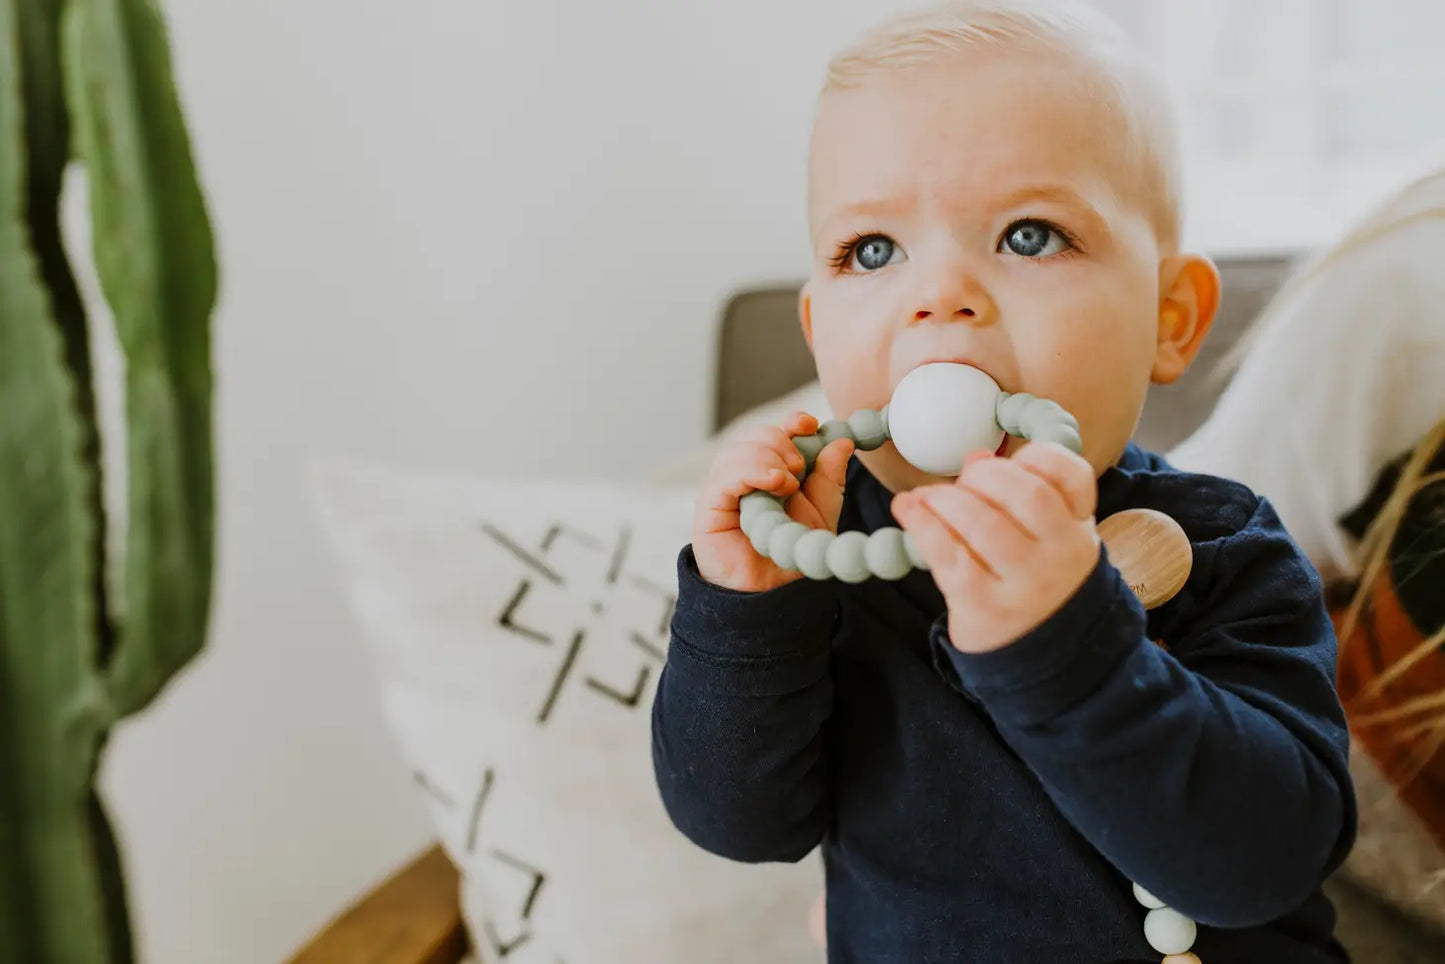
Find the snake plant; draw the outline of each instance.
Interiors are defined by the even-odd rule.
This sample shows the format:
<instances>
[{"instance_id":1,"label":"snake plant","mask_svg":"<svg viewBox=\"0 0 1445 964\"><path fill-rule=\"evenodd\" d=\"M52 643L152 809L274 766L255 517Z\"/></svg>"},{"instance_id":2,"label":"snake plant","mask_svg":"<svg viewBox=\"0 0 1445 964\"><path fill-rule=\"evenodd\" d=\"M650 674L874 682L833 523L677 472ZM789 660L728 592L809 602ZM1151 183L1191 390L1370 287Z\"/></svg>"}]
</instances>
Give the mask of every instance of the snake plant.
<instances>
[{"instance_id":1,"label":"snake plant","mask_svg":"<svg viewBox=\"0 0 1445 964\"><path fill-rule=\"evenodd\" d=\"M217 286L211 230L173 80L165 27L154 0L0 0L0 962L8 964L121 964L134 958L118 850L93 781L108 732L119 719L146 706L204 643L212 578L214 488L209 324ZM125 437L105 440L124 449L123 547L107 552L98 425L86 311L63 245L59 207L63 178L72 162L83 170L88 191L93 263L124 359Z\"/></svg>"}]
</instances>

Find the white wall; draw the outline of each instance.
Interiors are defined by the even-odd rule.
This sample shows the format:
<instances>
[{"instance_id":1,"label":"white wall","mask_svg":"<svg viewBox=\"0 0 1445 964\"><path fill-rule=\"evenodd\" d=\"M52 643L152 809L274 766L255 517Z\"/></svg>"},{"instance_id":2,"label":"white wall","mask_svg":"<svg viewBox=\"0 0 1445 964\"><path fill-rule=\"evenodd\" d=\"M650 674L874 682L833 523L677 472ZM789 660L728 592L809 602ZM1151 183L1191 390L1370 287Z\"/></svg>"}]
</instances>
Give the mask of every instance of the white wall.
<instances>
[{"instance_id":1,"label":"white wall","mask_svg":"<svg viewBox=\"0 0 1445 964\"><path fill-rule=\"evenodd\" d=\"M215 322L221 469L220 569L210 650L146 714L122 728L110 749L103 782L121 827L145 958L153 964L250 964L278 959L366 886L430 839L423 812L373 705L361 647L305 499L304 461L315 452L341 453L455 470L625 475L656 467L706 428L713 326L723 299L737 287L799 276L807 263L801 189L809 107L829 50L900 0L168 0L179 74L217 227L225 291Z\"/></svg>"},{"instance_id":2,"label":"white wall","mask_svg":"<svg viewBox=\"0 0 1445 964\"><path fill-rule=\"evenodd\" d=\"M222 511L217 606L210 649L150 712L121 728L109 751L103 784L121 828L146 960L154 964L249 964L277 960L370 883L430 839L424 812L374 708L362 651L305 498L304 459L319 451L478 471L627 474L653 467L705 430L712 326L725 295L740 285L794 276L807 265L800 193L807 112L826 49L879 8L865 2L596 2L577 0L168 0L179 74L214 215L224 272L223 300L216 319Z\"/></svg>"}]
</instances>

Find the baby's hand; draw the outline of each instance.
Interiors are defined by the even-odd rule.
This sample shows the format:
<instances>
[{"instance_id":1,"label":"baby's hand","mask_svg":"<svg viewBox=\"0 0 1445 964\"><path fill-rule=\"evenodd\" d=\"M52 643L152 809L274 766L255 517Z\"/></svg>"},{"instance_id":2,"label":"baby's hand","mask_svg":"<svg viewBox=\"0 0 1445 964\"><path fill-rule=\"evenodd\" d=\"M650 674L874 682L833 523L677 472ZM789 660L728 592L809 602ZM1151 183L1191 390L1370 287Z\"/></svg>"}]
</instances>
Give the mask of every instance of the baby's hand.
<instances>
[{"instance_id":1,"label":"baby's hand","mask_svg":"<svg viewBox=\"0 0 1445 964\"><path fill-rule=\"evenodd\" d=\"M1055 443L1029 443L1009 459L982 452L969 457L955 483L928 485L895 496L892 505L894 515L911 535L921 556L926 560L947 604L951 644L964 653L982 653L1002 648L1041 624L1077 591L1097 562L1100 546L1093 519L1098 485L1092 466L1080 456Z\"/></svg>"},{"instance_id":2,"label":"baby's hand","mask_svg":"<svg viewBox=\"0 0 1445 964\"><path fill-rule=\"evenodd\" d=\"M836 531L849 459L853 451L852 440L838 439L823 449L801 487L795 474L802 471L805 464L790 437L817 432L818 420L802 411L789 416L782 427L762 426L747 431L724 446L715 458L698 498L693 527L693 549L700 575L712 584L740 591L765 591L801 578L801 573L783 569L758 553L740 527L739 498L754 488L785 497L787 514L794 520L812 527Z\"/></svg>"}]
</instances>

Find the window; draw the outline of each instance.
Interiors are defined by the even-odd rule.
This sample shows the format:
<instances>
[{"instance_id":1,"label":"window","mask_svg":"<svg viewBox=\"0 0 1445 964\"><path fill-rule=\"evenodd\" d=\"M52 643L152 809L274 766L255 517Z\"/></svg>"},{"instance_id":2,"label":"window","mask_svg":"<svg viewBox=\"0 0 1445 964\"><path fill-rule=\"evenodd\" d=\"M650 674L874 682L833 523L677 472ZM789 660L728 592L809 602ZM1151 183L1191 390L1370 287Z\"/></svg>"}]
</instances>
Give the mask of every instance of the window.
<instances>
[{"instance_id":1,"label":"window","mask_svg":"<svg viewBox=\"0 0 1445 964\"><path fill-rule=\"evenodd\" d=\"M1445 57L1439 52L1439 38L1445 35L1445 2L1427 0L1097 0L1156 55L1179 112L1189 198L1188 231L1193 245L1218 247L1301 246L1327 240L1378 199L1445 157Z\"/></svg>"}]
</instances>

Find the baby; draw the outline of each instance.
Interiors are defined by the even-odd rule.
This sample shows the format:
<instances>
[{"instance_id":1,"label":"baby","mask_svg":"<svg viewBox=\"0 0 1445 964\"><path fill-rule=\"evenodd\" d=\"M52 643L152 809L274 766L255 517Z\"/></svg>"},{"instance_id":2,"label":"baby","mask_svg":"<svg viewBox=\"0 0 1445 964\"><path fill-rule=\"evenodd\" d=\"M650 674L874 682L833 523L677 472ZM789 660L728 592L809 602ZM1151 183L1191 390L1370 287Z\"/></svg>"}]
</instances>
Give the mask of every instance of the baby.
<instances>
[{"instance_id":1,"label":"baby","mask_svg":"<svg viewBox=\"0 0 1445 964\"><path fill-rule=\"evenodd\" d=\"M1334 689L1335 641L1315 574L1266 502L1238 483L1179 471L1130 442L1150 383L1175 382L1195 357L1215 313L1220 280L1209 260L1179 250L1179 178L1167 109L1116 30L1086 9L1009 0L964 0L890 22L835 59L816 109L808 195L814 267L800 298L800 321L834 412L882 408L906 373L928 361L962 361L987 371L1003 390L1052 398L1079 419L1082 456L1052 443L1019 443L969 457L956 479L925 475L889 445L868 453L836 440L800 486L801 459L788 438L818 427L805 413L732 442L717 456L699 498L691 543L679 557L680 595L653 718L655 776L673 822L697 845L737 861L799 861L821 843L826 867L828 960L869 964L1158 962L1133 884L1199 924L1191 954L1167 958L1209 964L1299 964L1346 960L1321 883L1352 845L1356 825L1343 714ZM795 521L843 532L901 525L930 569L854 585L803 579L757 554L739 528L739 497L755 487L784 496ZM1094 522L1129 507L1155 508L1177 519L1193 544L1193 571L1180 594L1147 614L1102 549Z\"/></svg>"}]
</instances>

